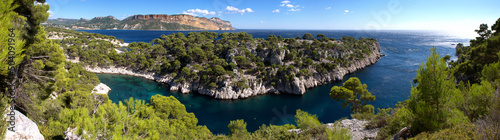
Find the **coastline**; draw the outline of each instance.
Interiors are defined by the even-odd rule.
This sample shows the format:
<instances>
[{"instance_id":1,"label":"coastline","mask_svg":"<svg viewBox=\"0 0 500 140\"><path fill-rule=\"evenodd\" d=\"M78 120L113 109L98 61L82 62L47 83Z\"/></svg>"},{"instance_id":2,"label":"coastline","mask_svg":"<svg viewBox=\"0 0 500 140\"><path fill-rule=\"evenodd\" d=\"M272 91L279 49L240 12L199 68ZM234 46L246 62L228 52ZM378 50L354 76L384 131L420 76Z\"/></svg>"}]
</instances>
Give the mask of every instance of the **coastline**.
<instances>
[{"instance_id":1,"label":"coastline","mask_svg":"<svg viewBox=\"0 0 500 140\"><path fill-rule=\"evenodd\" d=\"M375 64L382 56L380 52L380 44L375 42L375 48L369 56L361 60L355 61L348 67L343 67L337 66L336 70L325 74L315 73L311 76L304 77L304 76L294 78L294 81L290 82L279 82L274 86L266 86L261 82L253 81L249 81L249 87L244 89L237 89L231 86L230 81L225 81L220 89L209 89L195 82L185 83L180 84L174 82L174 78L169 75L160 76L151 72L146 72L134 71L124 67L116 67L112 66L108 67L93 67L85 66L84 69L90 72L96 73L113 74L120 74L144 78L167 84L170 86L170 91L178 91L184 94L195 92L205 95L211 96L217 99L241 99L268 93L283 93L303 95L307 89L316 87L317 86L343 80L343 77L346 75L362 69L368 66Z\"/></svg>"}]
</instances>

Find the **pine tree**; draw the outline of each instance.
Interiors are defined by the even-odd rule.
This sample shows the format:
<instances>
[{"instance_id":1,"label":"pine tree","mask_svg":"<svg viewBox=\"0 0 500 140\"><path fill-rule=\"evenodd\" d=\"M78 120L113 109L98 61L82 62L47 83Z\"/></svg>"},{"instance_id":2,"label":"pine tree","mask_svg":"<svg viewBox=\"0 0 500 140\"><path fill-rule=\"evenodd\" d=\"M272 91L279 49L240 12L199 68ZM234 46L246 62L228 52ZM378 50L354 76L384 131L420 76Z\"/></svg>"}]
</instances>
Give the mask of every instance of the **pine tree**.
<instances>
[{"instance_id":1,"label":"pine tree","mask_svg":"<svg viewBox=\"0 0 500 140\"><path fill-rule=\"evenodd\" d=\"M448 67L446 61L440 58L436 51L435 46L431 50L431 54L427 56L427 61L425 64L421 64L417 71L416 81L418 84L417 86L412 88L411 93L408 104L410 111L415 115L415 119L414 123L412 127L418 132L439 130L445 126L446 121L449 110L444 106L450 98L456 88L452 76L449 80L449 72L446 71Z\"/></svg>"},{"instance_id":2,"label":"pine tree","mask_svg":"<svg viewBox=\"0 0 500 140\"><path fill-rule=\"evenodd\" d=\"M366 84L362 84L359 79L355 77L350 77L347 81L343 83L343 86L335 86L331 88L330 95L331 98L337 101L339 101L343 100L342 106L343 108L349 105L351 105L351 110L355 113L364 113L373 112L373 108L372 111L369 110L370 106L366 106L369 101L373 101L375 100L375 96L374 96L367 90L367 86ZM371 108L372 108L374 107L372 105ZM363 111L367 111L368 112L363 112Z\"/></svg>"}]
</instances>

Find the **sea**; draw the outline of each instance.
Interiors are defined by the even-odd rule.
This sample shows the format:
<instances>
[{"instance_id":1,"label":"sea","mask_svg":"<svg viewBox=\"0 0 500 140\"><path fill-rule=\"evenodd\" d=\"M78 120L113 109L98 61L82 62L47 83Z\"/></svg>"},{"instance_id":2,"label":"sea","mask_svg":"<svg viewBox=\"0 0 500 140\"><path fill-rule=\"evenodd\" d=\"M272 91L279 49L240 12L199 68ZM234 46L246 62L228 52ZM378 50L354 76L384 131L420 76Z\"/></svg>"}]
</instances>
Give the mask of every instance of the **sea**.
<instances>
[{"instance_id":1,"label":"sea","mask_svg":"<svg viewBox=\"0 0 500 140\"><path fill-rule=\"evenodd\" d=\"M366 84L369 91L376 96L376 100L369 103L378 108L385 108L392 107L400 101L408 99L412 86L412 82L416 75L418 66L425 62L431 48L435 45L438 53L442 56L448 55L452 56L452 60L456 60L455 53L456 44L461 43L467 46L471 37L461 36L460 34L442 31L401 30L284 30L239 29L228 31L210 31L219 33L226 32L247 32L255 38L266 38L270 35L280 35L284 38L294 38L310 32L314 37L318 34L323 34L328 37L338 39L344 36L351 36L357 38L374 38L380 43L381 53L385 55L376 63L354 73L345 76L344 80L308 89L304 95L277 94L269 94L236 100L220 100L207 96L194 93L186 94L175 92L170 92L167 86L142 78L124 75L106 74L97 74L101 82L108 85L112 89L109 93L109 98L115 103L131 98L149 101L151 96L158 94L169 96L173 96L185 105L187 111L194 113L198 120L198 125L205 125L215 134L226 134L230 131L226 128L231 120L243 119L247 124L247 128L251 133L264 124L271 125L296 124L294 118L297 109L316 115L321 123L332 123L344 118L351 118L352 111L348 107L342 108L341 103L331 99L329 95L330 89L334 86L338 86L351 77L358 77L362 83ZM130 30L82 30L91 33L97 33L114 36L119 39L123 39L126 43L137 42L148 42L163 35L181 32L187 35L190 31L152 31Z\"/></svg>"}]
</instances>

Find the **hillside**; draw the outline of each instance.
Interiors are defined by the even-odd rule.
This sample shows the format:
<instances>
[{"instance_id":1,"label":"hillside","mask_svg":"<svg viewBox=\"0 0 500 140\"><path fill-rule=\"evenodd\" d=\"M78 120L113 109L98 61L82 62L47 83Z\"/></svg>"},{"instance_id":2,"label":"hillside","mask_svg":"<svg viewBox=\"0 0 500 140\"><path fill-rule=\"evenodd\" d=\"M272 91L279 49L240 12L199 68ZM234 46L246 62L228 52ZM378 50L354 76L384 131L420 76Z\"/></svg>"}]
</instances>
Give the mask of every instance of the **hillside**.
<instances>
[{"instance_id":1,"label":"hillside","mask_svg":"<svg viewBox=\"0 0 500 140\"><path fill-rule=\"evenodd\" d=\"M167 15L164 14L160 15L134 15L127 18L123 20L119 20L112 16L102 17L96 17L90 20L82 18L80 19L50 19L42 24L58 27L69 29L82 29L86 30L101 29L110 29L133 30L234 30L234 29L229 21L224 21L216 17L209 18L201 17L196 17L189 15Z\"/></svg>"}]
</instances>

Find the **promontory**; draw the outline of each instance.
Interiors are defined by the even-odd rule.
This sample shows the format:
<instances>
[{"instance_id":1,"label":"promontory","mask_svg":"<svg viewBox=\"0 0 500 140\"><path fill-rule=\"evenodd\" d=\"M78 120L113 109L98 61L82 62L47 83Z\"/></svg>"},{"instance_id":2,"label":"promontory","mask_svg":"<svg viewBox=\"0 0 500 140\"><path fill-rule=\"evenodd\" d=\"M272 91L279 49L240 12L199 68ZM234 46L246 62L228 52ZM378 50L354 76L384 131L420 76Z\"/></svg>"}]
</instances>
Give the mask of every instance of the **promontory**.
<instances>
[{"instance_id":1,"label":"promontory","mask_svg":"<svg viewBox=\"0 0 500 140\"><path fill-rule=\"evenodd\" d=\"M208 18L182 14L178 15L154 14L149 15L134 15L129 17L122 20L119 20L112 16L100 17L96 17L90 20L82 18L80 19L64 19L60 18L56 19L50 19L42 24L58 27L69 29L85 30L104 29L134 30L234 30L230 22L222 20L216 17Z\"/></svg>"},{"instance_id":2,"label":"promontory","mask_svg":"<svg viewBox=\"0 0 500 140\"><path fill-rule=\"evenodd\" d=\"M121 45L117 42L115 37L89 33L58 29L48 28L48 38L58 39L69 61L81 64L88 71L96 73L106 73L123 74L142 77L170 85L170 90L185 93L197 93L207 95L219 99L238 99L268 93L286 93L302 95L310 88L336 81L342 80L344 75L351 73L377 62L381 56L379 43L374 38L355 38L345 36L339 39L329 38L319 34L317 39L307 32L303 37L291 38L284 38L280 36L270 35L266 38L255 38L245 32L231 33L219 33L205 31L199 32L191 32L186 35L180 32L167 35L162 35L148 43L144 42L135 42L125 45Z\"/></svg>"}]
</instances>

